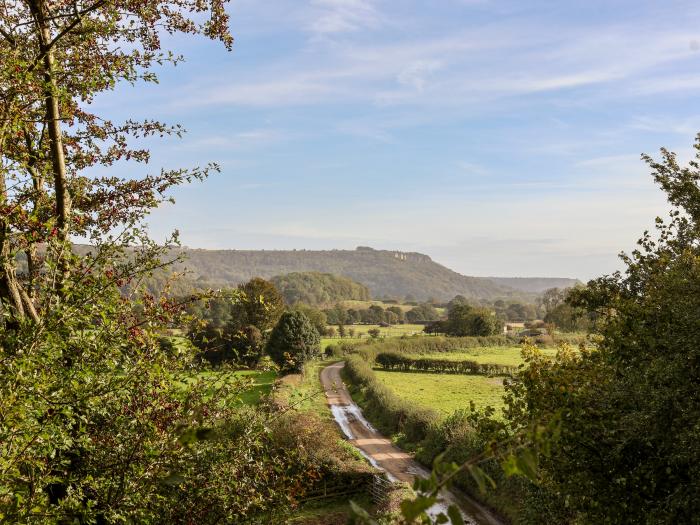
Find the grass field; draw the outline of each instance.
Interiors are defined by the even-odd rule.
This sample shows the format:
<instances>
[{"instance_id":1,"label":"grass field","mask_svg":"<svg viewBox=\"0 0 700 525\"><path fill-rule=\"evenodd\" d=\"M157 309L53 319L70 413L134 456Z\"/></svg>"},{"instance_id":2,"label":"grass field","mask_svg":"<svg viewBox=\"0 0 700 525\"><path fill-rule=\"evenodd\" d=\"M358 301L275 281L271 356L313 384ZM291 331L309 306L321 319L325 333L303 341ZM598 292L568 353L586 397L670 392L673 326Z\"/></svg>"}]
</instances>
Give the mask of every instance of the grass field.
<instances>
[{"instance_id":1,"label":"grass field","mask_svg":"<svg viewBox=\"0 0 700 525\"><path fill-rule=\"evenodd\" d=\"M481 348L471 348L460 351L423 354L406 354L411 357L418 358L426 358L450 360L455 361L472 360L481 364L492 364L508 366L517 366L523 363L520 347L483 347ZM556 353L557 349L540 349L543 354L553 357Z\"/></svg>"},{"instance_id":2,"label":"grass field","mask_svg":"<svg viewBox=\"0 0 700 525\"><path fill-rule=\"evenodd\" d=\"M406 335L423 334L424 325L416 324L399 324L388 327L381 327L378 325L371 325L345 325L346 334L349 334L349 330L354 330L354 339L357 339L361 337L368 337L368 330L376 328L380 330L380 337L399 337ZM334 328L337 332L337 326L328 326ZM353 340L349 336L344 339ZM334 338L335 341L339 341L339 338Z\"/></svg>"},{"instance_id":3,"label":"grass field","mask_svg":"<svg viewBox=\"0 0 700 525\"><path fill-rule=\"evenodd\" d=\"M353 309L360 310L367 309L373 305L378 305L385 309L389 307L399 307L404 313L416 307L414 305L391 303L387 303L377 300L366 301L354 300L346 300L339 303L342 306L347 309ZM446 313L446 309L442 307L436 307L436 310L442 315Z\"/></svg>"},{"instance_id":4,"label":"grass field","mask_svg":"<svg viewBox=\"0 0 700 525\"><path fill-rule=\"evenodd\" d=\"M446 416L459 409L468 409L472 400L478 408L490 406L496 409L498 415L503 405L502 397L503 393L502 379L476 375L463 375L420 373L389 372L376 370L375 373L378 379L399 396L410 401L422 406L434 409Z\"/></svg>"}]
</instances>

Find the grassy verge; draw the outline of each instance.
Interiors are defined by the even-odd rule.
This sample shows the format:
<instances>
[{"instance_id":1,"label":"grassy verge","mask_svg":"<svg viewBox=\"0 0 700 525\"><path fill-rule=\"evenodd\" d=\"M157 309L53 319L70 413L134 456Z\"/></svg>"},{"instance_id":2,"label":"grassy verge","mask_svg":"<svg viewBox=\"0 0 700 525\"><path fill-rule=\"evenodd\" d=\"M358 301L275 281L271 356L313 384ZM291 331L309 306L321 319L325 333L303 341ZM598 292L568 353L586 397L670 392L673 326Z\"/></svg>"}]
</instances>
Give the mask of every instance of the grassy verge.
<instances>
[{"instance_id":1,"label":"grassy verge","mask_svg":"<svg viewBox=\"0 0 700 525\"><path fill-rule=\"evenodd\" d=\"M275 396L278 402L285 405L293 405L298 411L309 411L325 420L333 420L328 408L324 391L320 381L320 371L325 367L339 360L337 359L326 359L324 360L312 361L306 364L303 374L291 374L282 377Z\"/></svg>"}]
</instances>

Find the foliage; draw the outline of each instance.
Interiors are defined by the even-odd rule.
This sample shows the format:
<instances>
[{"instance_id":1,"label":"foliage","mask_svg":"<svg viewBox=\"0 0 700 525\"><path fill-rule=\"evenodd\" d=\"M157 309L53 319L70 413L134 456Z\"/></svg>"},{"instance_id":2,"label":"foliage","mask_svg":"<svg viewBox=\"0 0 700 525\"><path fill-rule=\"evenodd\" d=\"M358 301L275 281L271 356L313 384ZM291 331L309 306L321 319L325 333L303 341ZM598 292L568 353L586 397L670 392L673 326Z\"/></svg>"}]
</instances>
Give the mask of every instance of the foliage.
<instances>
[{"instance_id":1,"label":"foliage","mask_svg":"<svg viewBox=\"0 0 700 525\"><path fill-rule=\"evenodd\" d=\"M475 375L511 375L517 371L517 367L487 363L478 363L473 360L459 360L421 357L417 358L398 353L383 352L378 354L375 359L375 363L386 370L429 372L440 373L451 373Z\"/></svg>"},{"instance_id":2,"label":"foliage","mask_svg":"<svg viewBox=\"0 0 700 525\"><path fill-rule=\"evenodd\" d=\"M348 278L328 273L312 272L295 272L284 275L274 277L270 280L277 288L288 305L294 305L301 303L313 306L327 305L346 300L353 300L370 301L370 294L368 288Z\"/></svg>"},{"instance_id":3,"label":"foliage","mask_svg":"<svg viewBox=\"0 0 700 525\"><path fill-rule=\"evenodd\" d=\"M449 335L460 337L469 336L487 336L496 335L503 332L503 323L498 318L493 311L483 308L474 308L467 304L453 304L448 313L448 319L444 326L444 331Z\"/></svg>"},{"instance_id":4,"label":"foliage","mask_svg":"<svg viewBox=\"0 0 700 525\"><path fill-rule=\"evenodd\" d=\"M378 324L393 325L404 319L403 311L398 307L390 307L385 310L382 306L374 304L365 309L346 308L337 303L333 308L324 310L329 324Z\"/></svg>"},{"instance_id":5,"label":"foliage","mask_svg":"<svg viewBox=\"0 0 700 525\"><path fill-rule=\"evenodd\" d=\"M688 168L679 166L674 155L663 149L660 161L644 157L673 207L669 223L657 218L657 238L646 232L631 255L622 255L627 270L589 282L587 287L573 292L568 304L600 315L602 339L598 352L564 355L553 363L533 359L530 376L523 376L513 386L513 422L519 422L561 414L561 436L551 458L541 464L542 475L584 521L616 523L690 523L698 516L698 486L700 400L696 386L700 377L700 320L696 314L700 309L700 169L697 156ZM694 146L700 153L700 136Z\"/></svg>"},{"instance_id":6,"label":"foliage","mask_svg":"<svg viewBox=\"0 0 700 525\"><path fill-rule=\"evenodd\" d=\"M267 345L266 350L275 363L282 369L288 371L301 371L305 363L311 359L320 356L320 336L309 320L302 312L295 311L284 313L270 335Z\"/></svg>"},{"instance_id":7,"label":"foliage","mask_svg":"<svg viewBox=\"0 0 700 525\"><path fill-rule=\"evenodd\" d=\"M381 332L380 331L378 328L373 328L367 331L371 338L376 339L379 337Z\"/></svg>"},{"instance_id":8,"label":"foliage","mask_svg":"<svg viewBox=\"0 0 700 525\"><path fill-rule=\"evenodd\" d=\"M95 174L118 161L148 162L150 152L130 144L155 136L182 134L182 128L140 118L114 123L92 112L91 104L98 93L115 88L118 82L157 81L153 67L180 60L161 45L181 34L201 34L231 46L224 0L80 1L18 0L4 3L0 12L0 325L0 520L4 523L185 523L242 522L258 519L260 513L284 513L304 492L320 470L297 453L278 446L269 430L270 414L240 407L239 398L248 385L235 383L214 387L205 380L190 382L185 389L177 379L195 364L188 345L162 344L166 330L183 322L182 304L166 293L156 297L143 291L143 285L152 275L169 266L177 252L169 238L161 248L150 240L143 222L149 211L161 205L172 186L203 178L214 168L164 171L142 177L133 172L126 178ZM89 247L72 246L74 238L85 239Z\"/></svg>"},{"instance_id":9,"label":"foliage","mask_svg":"<svg viewBox=\"0 0 700 525\"><path fill-rule=\"evenodd\" d=\"M233 290L224 290L211 297L192 305L189 310L195 315L195 320L189 327L189 337L193 344L202 350L202 357L212 364L235 363L250 367L255 365L262 356L265 344L265 331L269 330L279 318L285 308L281 297L272 283L259 278L255 278Z\"/></svg>"},{"instance_id":10,"label":"foliage","mask_svg":"<svg viewBox=\"0 0 700 525\"><path fill-rule=\"evenodd\" d=\"M565 303L597 316L602 337L596 350L582 347L577 352L563 344L555 359L545 358L537 348L526 344L524 351L527 366L512 379L506 379L506 426L499 445L492 440L489 450L501 459L505 474L522 474L532 481L523 491L520 521L527 523L691 523L697 520L699 490L697 469L700 459L698 425L700 414L698 395L700 321L696 314L700 306L700 135L695 144L699 156L686 168L679 167L673 154L663 149L660 162L644 157L673 207L669 223L657 218L657 237L645 232L632 254L622 254L627 270L591 281L586 287L570 291ZM474 427L478 431L491 425L487 417ZM550 309L561 307L555 294L547 294L554 302ZM472 464L474 458L465 460L462 466Z\"/></svg>"},{"instance_id":11,"label":"foliage","mask_svg":"<svg viewBox=\"0 0 700 525\"><path fill-rule=\"evenodd\" d=\"M280 293L272 282L257 277L237 287L242 296L241 300L233 303L230 325L234 329L249 325L254 326L263 333L275 326L285 309L284 301Z\"/></svg>"},{"instance_id":12,"label":"foliage","mask_svg":"<svg viewBox=\"0 0 700 525\"><path fill-rule=\"evenodd\" d=\"M438 320L440 316L437 310L431 304L423 303L413 308L405 313L406 320L413 323L417 322L432 321Z\"/></svg>"},{"instance_id":13,"label":"foliage","mask_svg":"<svg viewBox=\"0 0 700 525\"><path fill-rule=\"evenodd\" d=\"M314 307L303 304L297 304L290 310L294 311L298 311L304 314L310 321L319 334L319 335L332 337L329 332L328 327L328 323L326 313Z\"/></svg>"}]
</instances>

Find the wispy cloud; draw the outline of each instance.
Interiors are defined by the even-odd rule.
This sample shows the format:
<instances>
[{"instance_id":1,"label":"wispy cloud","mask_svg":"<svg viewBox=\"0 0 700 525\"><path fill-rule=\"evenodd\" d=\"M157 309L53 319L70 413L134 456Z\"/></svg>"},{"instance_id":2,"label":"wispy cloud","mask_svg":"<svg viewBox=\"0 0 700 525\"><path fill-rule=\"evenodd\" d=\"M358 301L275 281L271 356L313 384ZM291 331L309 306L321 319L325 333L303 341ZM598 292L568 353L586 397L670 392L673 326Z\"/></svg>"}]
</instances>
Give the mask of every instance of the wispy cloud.
<instances>
[{"instance_id":1,"label":"wispy cloud","mask_svg":"<svg viewBox=\"0 0 700 525\"><path fill-rule=\"evenodd\" d=\"M313 0L312 4L314 16L308 27L311 32L318 35L325 35L358 31L365 29L378 27L381 23L381 16L371 1L367 0Z\"/></svg>"}]
</instances>

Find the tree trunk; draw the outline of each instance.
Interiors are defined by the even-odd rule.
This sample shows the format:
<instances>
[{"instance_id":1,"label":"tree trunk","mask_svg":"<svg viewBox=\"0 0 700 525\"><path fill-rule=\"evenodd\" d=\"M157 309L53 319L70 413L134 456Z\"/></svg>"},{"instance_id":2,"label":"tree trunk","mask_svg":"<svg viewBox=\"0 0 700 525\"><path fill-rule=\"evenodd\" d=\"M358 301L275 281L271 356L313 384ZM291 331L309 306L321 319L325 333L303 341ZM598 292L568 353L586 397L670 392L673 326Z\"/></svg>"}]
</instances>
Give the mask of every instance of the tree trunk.
<instances>
[{"instance_id":1,"label":"tree trunk","mask_svg":"<svg viewBox=\"0 0 700 525\"><path fill-rule=\"evenodd\" d=\"M30 7L38 28L40 49L45 87L44 99L53 177L53 182L56 204L55 214L57 222L58 239L62 245L58 262L59 275L56 281L56 289L60 292L69 274L68 260L70 247L69 243L70 213L71 201L66 176L66 167L62 136L58 88L56 84L54 72L54 51L51 46L52 40L51 28L47 19L47 8L44 0L31 0Z\"/></svg>"},{"instance_id":2,"label":"tree trunk","mask_svg":"<svg viewBox=\"0 0 700 525\"><path fill-rule=\"evenodd\" d=\"M8 308L10 316L6 326L10 328L16 327L25 314L21 295L15 272L15 261L12 255L10 243L10 225L7 216L0 215L0 301L4 307ZM10 126L12 108L9 100L3 109L0 125L0 151L3 150L6 135ZM0 206L7 205L7 192L5 174L2 170L2 165L0 165Z\"/></svg>"}]
</instances>

